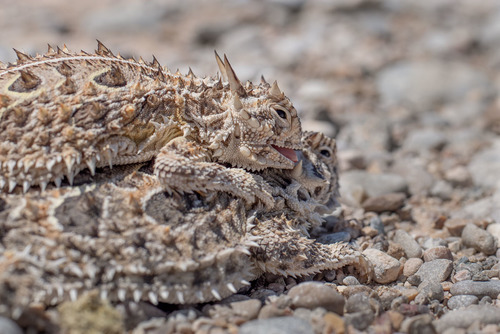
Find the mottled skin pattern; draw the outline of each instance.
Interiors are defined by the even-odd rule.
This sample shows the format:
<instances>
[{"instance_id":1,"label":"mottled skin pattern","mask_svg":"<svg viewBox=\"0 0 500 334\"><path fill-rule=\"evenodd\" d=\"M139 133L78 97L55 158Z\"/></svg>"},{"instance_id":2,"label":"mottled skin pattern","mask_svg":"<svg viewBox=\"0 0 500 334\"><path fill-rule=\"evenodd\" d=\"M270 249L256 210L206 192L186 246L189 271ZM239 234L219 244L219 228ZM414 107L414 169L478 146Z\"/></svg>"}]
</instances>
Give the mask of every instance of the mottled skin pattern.
<instances>
[{"instance_id":1,"label":"mottled skin pattern","mask_svg":"<svg viewBox=\"0 0 500 334\"><path fill-rule=\"evenodd\" d=\"M102 296L112 301L147 300L154 304L161 302L185 304L218 300L234 293L264 272L297 276L324 270L332 270L352 265L364 277L369 275L368 266L361 254L346 244L320 244L309 238L307 232L310 224L317 224L307 218L315 213L323 212L337 192L324 196L325 189L337 189L336 160L321 153L325 147L335 153L335 141L314 133L304 133L304 148L301 153L302 163L292 170L268 170L260 172L260 176L273 191L277 209L267 209L256 203L249 210L244 200L229 193L210 191L205 194L181 194L164 192L160 178L154 175L154 164L146 163L101 169L92 177L88 171L83 171L75 178L73 187L55 188L43 192L34 190L24 194L0 194L0 301L8 301L7 305L0 305L0 313L19 318L28 305L56 305L62 301L75 298L86 291L97 288ZM307 207L297 211L286 203ZM296 191L296 182L304 186Z\"/></svg>"},{"instance_id":2,"label":"mottled skin pattern","mask_svg":"<svg viewBox=\"0 0 500 334\"><path fill-rule=\"evenodd\" d=\"M27 192L34 185L39 185L43 191L51 182L60 187L64 177L72 185L76 175L86 168L94 175L96 167L121 165L155 160L154 171L166 189L189 192L209 190L226 191L243 198L251 205L257 198L269 207L273 206L271 189L263 185L259 176L246 172L262 170L269 167L292 169L296 160L294 149L300 149L301 129L297 112L276 84L242 85L227 60L223 61L215 55L223 78L199 78L191 72L185 76L161 67L155 59L151 64L114 55L99 42L96 54L72 53L66 49L54 51L50 46L48 53L42 56L31 57L16 50L19 59L16 64L6 66L0 63L0 192Z\"/></svg>"}]
</instances>

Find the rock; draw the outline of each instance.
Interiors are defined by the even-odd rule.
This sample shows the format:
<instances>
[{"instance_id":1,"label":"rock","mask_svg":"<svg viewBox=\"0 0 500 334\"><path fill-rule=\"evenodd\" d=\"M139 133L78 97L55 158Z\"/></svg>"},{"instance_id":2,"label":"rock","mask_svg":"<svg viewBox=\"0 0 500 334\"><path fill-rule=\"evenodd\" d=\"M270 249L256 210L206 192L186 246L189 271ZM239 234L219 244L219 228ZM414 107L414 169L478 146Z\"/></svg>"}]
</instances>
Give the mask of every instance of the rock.
<instances>
[{"instance_id":1,"label":"rock","mask_svg":"<svg viewBox=\"0 0 500 334\"><path fill-rule=\"evenodd\" d=\"M500 242L500 222L499 222L488 225L486 231L489 233L494 237L496 238L498 245Z\"/></svg>"},{"instance_id":2,"label":"rock","mask_svg":"<svg viewBox=\"0 0 500 334\"><path fill-rule=\"evenodd\" d=\"M488 232L482 229L471 223L468 223L465 227L462 233L462 240L465 246L472 247L478 251L480 251L487 255L490 255L495 253L497 249L497 245L495 240L493 236Z\"/></svg>"},{"instance_id":3,"label":"rock","mask_svg":"<svg viewBox=\"0 0 500 334\"><path fill-rule=\"evenodd\" d=\"M407 277L414 275L418 270L423 263L422 259L418 258L409 258L404 265L403 272L403 274Z\"/></svg>"},{"instance_id":4,"label":"rock","mask_svg":"<svg viewBox=\"0 0 500 334\"><path fill-rule=\"evenodd\" d=\"M446 329L450 327L467 328L475 322L483 325L488 324L496 324L500 323L500 312L498 311L498 307L490 305L471 305L468 307L452 311L443 315L440 319L435 321L434 324L438 332L442 332Z\"/></svg>"},{"instance_id":5,"label":"rock","mask_svg":"<svg viewBox=\"0 0 500 334\"><path fill-rule=\"evenodd\" d=\"M434 300L438 300L440 303L444 298L444 291L440 283L430 280L425 280L418 286L419 294L415 297L415 302L419 304L427 304Z\"/></svg>"},{"instance_id":6,"label":"rock","mask_svg":"<svg viewBox=\"0 0 500 334\"><path fill-rule=\"evenodd\" d=\"M314 330L309 323L301 319L294 317L278 317L280 318L261 319L250 321L242 325L239 330L237 334L253 334L257 333L276 334L314 334Z\"/></svg>"},{"instance_id":7,"label":"rock","mask_svg":"<svg viewBox=\"0 0 500 334\"><path fill-rule=\"evenodd\" d=\"M495 222L500 222L500 207L497 205L500 201L500 191L497 191L494 195L485 197L481 199L466 205L461 209L451 214L453 218L463 218L475 221L476 220L482 220L486 217L491 218Z\"/></svg>"},{"instance_id":8,"label":"rock","mask_svg":"<svg viewBox=\"0 0 500 334\"><path fill-rule=\"evenodd\" d=\"M394 174L374 174L363 171L348 171L341 174L340 179L340 187L342 196L356 196L353 192L360 190L369 197L375 197L391 193L406 192L408 185L406 181L401 176ZM361 200L364 198L361 195Z\"/></svg>"},{"instance_id":9,"label":"rock","mask_svg":"<svg viewBox=\"0 0 500 334\"><path fill-rule=\"evenodd\" d=\"M451 235L454 236L461 236L463 230L467 224L468 220L460 218L449 218L444 224L445 228L447 228Z\"/></svg>"},{"instance_id":10,"label":"rock","mask_svg":"<svg viewBox=\"0 0 500 334\"><path fill-rule=\"evenodd\" d=\"M425 262L418 270L415 275L421 278L422 282L427 281L441 282L447 279L451 272L453 268L453 262L449 260L443 259L439 259L428 262Z\"/></svg>"},{"instance_id":11,"label":"rock","mask_svg":"<svg viewBox=\"0 0 500 334\"><path fill-rule=\"evenodd\" d=\"M345 302L344 297L333 289L319 282L304 282L294 287L289 291L288 295L292 300L292 308L299 308L301 307L309 309L314 309L318 307L322 307L328 311L342 315Z\"/></svg>"},{"instance_id":12,"label":"rock","mask_svg":"<svg viewBox=\"0 0 500 334\"><path fill-rule=\"evenodd\" d=\"M250 299L250 300L235 302L229 304L231 308L235 315L243 318L247 320L251 320L257 318L262 305L261 301L257 299Z\"/></svg>"},{"instance_id":13,"label":"rock","mask_svg":"<svg viewBox=\"0 0 500 334\"><path fill-rule=\"evenodd\" d=\"M0 329L2 334L23 334L23 332L21 328L12 320L8 318L1 316L0 317Z\"/></svg>"},{"instance_id":14,"label":"rock","mask_svg":"<svg viewBox=\"0 0 500 334\"><path fill-rule=\"evenodd\" d=\"M376 78L376 85L383 102L387 104L399 104L410 103L417 106L423 110L432 108L435 104L447 101L452 101L463 98L469 91L477 89L488 89L488 81L485 75L475 70L462 62L443 62L431 60L418 61L402 61L386 68L379 72Z\"/></svg>"},{"instance_id":15,"label":"rock","mask_svg":"<svg viewBox=\"0 0 500 334\"><path fill-rule=\"evenodd\" d=\"M327 333L331 333L344 334L345 332L345 324L343 318L336 314L331 312L329 312L324 315L323 320L325 324L325 332Z\"/></svg>"},{"instance_id":16,"label":"rock","mask_svg":"<svg viewBox=\"0 0 500 334\"><path fill-rule=\"evenodd\" d=\"M370 297L362 293L358 293L349 297L346 303L345 307L346 313L352 313L370 311L374 311L376 310L376 306L371 305L373 301L372 301Z\"/></svg>"},{"instance_id":17,"label":"rock","mask_svg":"<svg viewBox=\"0 0 500 334\"><path fill-rule=\"evenodd\" d=\"M369 310L362 312L358 312L346 314L344 315L344 319L345 323L349 326L350 325L355 328L361 331L362 331L368 328L373 321L375 317L375 316L373 312L374 311Z\"/></svg>"},{"instance_id":18,"label":"rock","mask_svg":"<svg viewBox=\"0 0 500 334\"><path fill-rule=\"evenodd\" d=\"M362 203L362 206L365 211L371 211L379 213L386 211L395 211L402 207L406 198L406 195L402 193L392 193L388 194L369 198Z\"/></svg>"},{"instance_id":19,"label":"rock","mask_svg":"<svg viewBox=\"0 0 500 334\"><path fill-rule=\"evenodd\" d=\"M494 187L498 189L500 186L498 176L500 169L500 139L496 139L493 143L493 145L475 154L468 165L467 168L475 185L489 189L489 188Z\"/></svg>"},{"instance_id":20,"label":"rock","mask_svg":"<svg viewBox=\"0 0 500 334\"><path fill-rule=\"evenodd\" d=\"M452 281L455 282L463 281L466 280L470 280L472 277L472 273L468 270L460 270L456 272L456 273L453 277Z\"/></svg>"},{"instance_id":21,"label":"rock","mask_svg":"<svg viewBox=\"0 0 500 334\"><path fill-rule=\"evenodd\" d=\"M496 280L486 281L479 281L465 280L456 283L451 287L450 291L452 295L474 295L480 298L486 296L496 299L500 293L500 281Z\"/></svg>"},{"instance_id":22,"label":"rock","mask_svg":"<svg viewBox=\"0 0 500 334\"><path fill-rule=\"evenodd\" d=\"M406 138L403 144L402 149L408 152L426 150L424 151L435 150L439 150L446 144L447 140L445 134L441 131L435 129L429 128L425 129L412 131Z\"/></svg>"},{"instance_id":23,"label":"rock","mask_svg":"<svg viewBox=\"0 0 500 334\"><path fill-rule=\"evenodd\" d=\"M360 283L356 277L352 276L348 276L343 279L342 283L347 286L359 285Z\"/></svg>"},{"instance_id":24,"label":"rock","mask_svg":"<svg viewBox=\"0 0 500 334\"><path fill-rule=\"evenodd\" d=\"M432 248L426 250L423 254L423 258L425 262L429 262L438 259L442 259L453 260L453 257L451 252L449 248L444 246L440 246Z\"/></svg>"},{"instance_id":25,"label":"rock","mask_svg":"<svg viewBox=\"0 0 500 334\"><path fill-rule=\"evenodd\" d=\"M397 230L395 234L393 239L396 243L400 244L403 248L407 257L410 258L420 258L422 255L422 249L419 244L415 241L413 237L411 236L406 232L402 230Z\"/></svg>"},{"instance_id":26,"label":"rock","mask_svg":"<svg viewBox=\"0 0 500 334\"><path fill-rule=\"evenodd\" d=\"M453 296L449 299L447 304L448 308L452 310L467 307L474 304L478 304L479 300L477 296L471 295L456 295L458 296Z\"/></svg>"},{"instance_id":27,"label":"rock","mask_svg":"<svg viewBox=\"0 0 500 334\"><path fill-rule=\"evenodd\" d=\"M373 248L369 248L362 252L372 264L374 268L374 279L376 283L384 284L392 282L396 280L399 275L400 267L401 265L398 260L394 258L379 250Z\"/></svg>"},{"instance_id":28,"label":"rock","mask_svg":"<svg viewBox=\"0 0 500 334\"><path fill-rule=\"evenodd\" d=\"M447 182L443 180L438 180L432 187L429 193L433 196L439 197L440 199L447 200L451 199L453 192L453 187Z\"/></svg>"},{"instance_id":29,"label":"rock","mask_svg":"<svg viewBox=\"0 0 500 334\"><path fill-rule=\"evenodd\" d=\"M455 186L461 186L463 187L469 185L471 181L471 176L469 172L466 167L462 166L457 166L445 171L445 176L444 174L445 179Z\"/></svg>"},{"instance_id":30,"label":"rock","mask_svg":"<svg viewBox=\"0 0 500 334\"><path fill-rule=\"evenodd\" d=\"M401 325L401 332L406 333L431 334L435 334L436 331L432 323L433 317L429 314L423 314L408 318L403 321Z\"/></svg>"},{"instance_id":31,"label":"rock","mask_svg":"<svg viewBox=\"0 0 500 334\"><path fill-rule=\"evenodd\" d=\"M405 157L396 160L393 165L390 171L403 177L408 184L408 190L411 195L427 195L432 187L433 187L436 181L432 175L427 170L426 162L422 159L418 157Z\"/></svg>"}]
</instances>

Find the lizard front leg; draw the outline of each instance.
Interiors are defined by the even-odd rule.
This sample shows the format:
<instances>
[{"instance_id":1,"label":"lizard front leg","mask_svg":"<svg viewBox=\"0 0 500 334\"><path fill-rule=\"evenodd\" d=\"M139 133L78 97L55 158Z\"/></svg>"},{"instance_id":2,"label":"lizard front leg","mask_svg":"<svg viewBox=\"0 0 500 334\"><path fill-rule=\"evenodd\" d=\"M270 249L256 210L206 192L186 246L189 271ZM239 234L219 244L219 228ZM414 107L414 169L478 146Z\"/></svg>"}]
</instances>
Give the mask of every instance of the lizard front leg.
<instances>
[{"instance_id":1,"label":"lizard front leg","mask_svg":"<svg viewBox=\"0 0 500 334\"><path fill-rule=\"evenodd\" d=\"M210 161L210 156L207 150L186 139L185 137L178 137L167 143L160 151L156 158L154 169L155 173L163 184L169 188L182 192L202 191L211 190L227 192L244 199L247 203L252 204L258 199L268 208L274 207L274 201L271 194L272 189L260 176L251 174L240 168L229 168L219 164Z\"/></svg>"}]
</instances>

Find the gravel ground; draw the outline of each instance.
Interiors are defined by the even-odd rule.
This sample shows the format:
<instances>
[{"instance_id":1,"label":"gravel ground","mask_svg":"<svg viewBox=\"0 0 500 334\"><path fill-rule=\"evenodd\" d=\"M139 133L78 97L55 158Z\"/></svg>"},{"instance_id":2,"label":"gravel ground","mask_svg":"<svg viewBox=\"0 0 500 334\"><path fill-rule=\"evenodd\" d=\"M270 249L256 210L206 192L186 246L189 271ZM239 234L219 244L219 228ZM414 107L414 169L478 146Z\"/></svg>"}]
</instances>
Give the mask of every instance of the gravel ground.
<instances>
[{"instance_id":1,"label":"gravel ground","mask_svg":"<svg viewBox=\"0 0 500 334\"><path fill-rule=\"evenodd\" d=\"M342 216L349 224L338 225L339 218L328 217L325 226L313 232L313 236L331 241L350 240L357 243L374 266L375 278L371 285L361 285L354 276L336 276L332 273L296 279L268 275L253 283L250 288L219 303L173 308L167 305L158 308L148 304L123 305L118 308L102 305L105 317L123 325L101 329L109 333L120 332L125 327L133 333L376 333L495 333L500 331L499 240L500 236L500 95L500 4L496 1L429 0L425 1L369 0L180 1L115 1L111 0L68 2L53 0L3 0L0 15L0 60L14 61L12 47L32 54L46 51L46 43L57 45L67 44L71 50L94 50L96 38L123 55L148 58L153 52L163 65L186 72L189 65L197 75L216 74L213 49L227 54L240 78L257 81L262 73L269 80L277 80L300 112L305 129L322 131L337 138L341 168ZM0 326L8 334L19 333L20 329L7 319L0 319ZM79 312L90 300L69 304L62 312Z\"/></svg>"}]
</instances>

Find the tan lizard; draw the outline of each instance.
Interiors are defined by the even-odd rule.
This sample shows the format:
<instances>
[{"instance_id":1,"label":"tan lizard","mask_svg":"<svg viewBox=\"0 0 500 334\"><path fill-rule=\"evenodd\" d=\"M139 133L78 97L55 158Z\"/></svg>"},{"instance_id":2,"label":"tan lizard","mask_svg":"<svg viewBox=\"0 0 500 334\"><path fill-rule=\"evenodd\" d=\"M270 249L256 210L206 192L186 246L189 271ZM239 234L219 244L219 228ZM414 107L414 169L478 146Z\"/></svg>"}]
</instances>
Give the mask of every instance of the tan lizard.
<instances>
[{"instance_id":1,"label":"tan lizard","mask_svg":"<svg viewBox=\"0 0 500 334\"><path fill-rule=\"evenodd\" d=\"M268 207L273 205L269 187L261 187L259 176L247 173L269 167L291 169L297 160L294 150L300 148L301 127L297 112L289 100L280 90L276 82L272 86L267 83L242 85L225 57L223 62L216 53L216 59L223 78L197 78L191 71L185 76L160 66L155 58L151 64L115 55L99 42L96 54L68 52L67 48L54 50L49 46L48 54L31 57L17 50L18 59L16 64L7 66L0 63L0 191L13 192L19 184L25 193L34 185L39 185L43 191L51 181L59 188L65 175L70 185L78 173L87 167L93 175L97 167L120 165L155 160L155 173L166 187L180 191L194 191L215 190L229 192L252 203L258 198Z\"/></svg>"}]
</instances>

